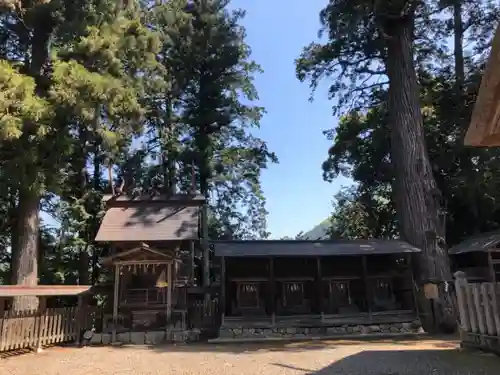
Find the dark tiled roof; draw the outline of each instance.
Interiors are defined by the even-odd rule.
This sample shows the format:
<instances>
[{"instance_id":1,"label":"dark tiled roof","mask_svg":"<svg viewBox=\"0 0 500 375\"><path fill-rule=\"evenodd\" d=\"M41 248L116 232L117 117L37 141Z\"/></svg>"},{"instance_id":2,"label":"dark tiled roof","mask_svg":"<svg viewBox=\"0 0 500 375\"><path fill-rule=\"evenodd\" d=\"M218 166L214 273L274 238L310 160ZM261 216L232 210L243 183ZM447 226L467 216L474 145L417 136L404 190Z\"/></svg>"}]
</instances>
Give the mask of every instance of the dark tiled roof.
<instances>
[{"instance_id":1,"label":"dark tiled roof","mask_svg":"<svg viewBox=\"0 0 500 375\"><path fill-rule=\"evenodd\" d=\"M258 241L211 241L216 256L237 257L252 256L316 256L339 255L367 255L382 254L405 253L420 252L419 249L403 241L395 240L344 240L334 241L286 240L260 240Z\"/></svg>"},{"instance_id":2,"label":"dark tiled roof","mask_svg":"<svg viewBox=\"0 0 500 375\"><path fill-rule=\"evenodd\" d=\"M178 204L174 205L160 202L142 202L142 204L128 204L124 206L112 207L107 210L97 235L94 241L101 242L114 242L129 241L140 242L198 239L198 224L200 207L196 205L184 205Z\"/></svg>"},{"instance_id":3,"label":"dark tiled roof","mask_svg":"<svg viewBox=\"0 0 500 375\"><path fill-rule=\"evenodd\" d=\"M493 231L495 232L490 232L471 237L458 244L454 246L449 249L449 254L459 254L464 253L481 251L485 251L489 249L494 248L500 243L500 231Z\"/></svg>"},{"instance_id":4,"label":"dark tiled roof","mask_svg":"<svg viewBox=\"0 0 500 375\"><path fill-rule=\"evenodd\" d=\"M124 195L117 196L107 195L103 196L103 200L107 204L111 206L125 204L141 204L153 202L157 203L164 202L162 203L185 204L189 204L196 205L202 204L205 199L202 195L196 194L187 194L165 195L155 195L153 196L146 194L134 196Z\"/></svg>"}]
</instances>

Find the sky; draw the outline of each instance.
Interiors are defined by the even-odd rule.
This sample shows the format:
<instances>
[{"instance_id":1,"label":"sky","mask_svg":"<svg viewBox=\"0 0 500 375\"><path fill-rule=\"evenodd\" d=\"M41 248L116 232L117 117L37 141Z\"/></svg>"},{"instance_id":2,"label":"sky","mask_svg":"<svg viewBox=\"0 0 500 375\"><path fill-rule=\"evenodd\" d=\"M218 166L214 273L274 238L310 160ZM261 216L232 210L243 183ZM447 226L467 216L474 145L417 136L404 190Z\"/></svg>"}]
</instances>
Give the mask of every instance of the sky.
<instances>
[{"instance_id":1,"label":"sky","mask_svg":"<svg viewBox=\"0 0 500 375\"><path fill-rule=\"evenodd\" d=\"M313 103L309 102L311 92L307 83L302 83L296 78L294 61L299 55L303 47L316 40L319 27L319 12L326 4L326 0L275 0L271 1L257 0L233 0L230 7L243 9L247 12L243 23L247 32L247 42L252 50L252 58L263 67L264 73L256 77L255 84L259 93L260 103L267 111L256 134L268 143L269 149L276 153L280 162L264 171L262 181L265 196L267 200L268 220L268 229L271 233L271 238L280 238L286 236L294 236L301 231L307 232L331 214L333 195L343 186L350 185L350 180L340 178L332 183L323 182L321 164L325 160L330 143L324 136L321 131L335 127L337 121L332 115L332 103L327 99L326 82L324 87L316 92Z\"/></svg>"}]
</instances>

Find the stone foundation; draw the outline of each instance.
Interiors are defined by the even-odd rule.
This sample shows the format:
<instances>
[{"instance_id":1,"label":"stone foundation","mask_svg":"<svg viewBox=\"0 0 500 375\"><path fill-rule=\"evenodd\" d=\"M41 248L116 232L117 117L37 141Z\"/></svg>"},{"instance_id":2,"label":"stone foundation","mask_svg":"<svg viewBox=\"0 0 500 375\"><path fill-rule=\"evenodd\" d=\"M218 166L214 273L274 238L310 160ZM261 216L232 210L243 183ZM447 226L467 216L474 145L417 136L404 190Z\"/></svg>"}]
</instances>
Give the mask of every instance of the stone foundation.
<instances>
[{"instance_id":1,"label":"stone foundation","mask_svg":"<svg viewBox=\"0 0 500 375\"><path fill-rule=\"evenodd\" d=\"M409 334L424 333L419 319L412 322L384 324L362 325L348 325L325 327L297 327L275 328L264 328L228 327L224 327L220 329L220 339L228 339L232 338L236 339L257 338L289 338L287 339L326 336L341 336L377 334Z\"/></svg>"},{"instance_id":2,"label":"stone foundation","mask_svg":"<svg viewBox=\"0 0 500 375\"><path fill-rule=\"evenodd\" d=\"M411 322L363 325L345 325L314 327L287 327L265 328L249 328L244 326L232 327L221 327L219 334L219 339L265 339L269 338L278 339L293 339L341 336L382 335L386 334L395 335L424 333L419 319ZM182 343L196 341L200 338L200 330L187 330L171 332L171 338L167 341L166 331L135 332L117 333L116 341L121 344L152 345L171 343ZM95 333L91 340L91 344L96 345L108 345L112 344L111 339L112 335L108 333Z\"/></svg>"},{"instance_id":3,"label":"stone foundation","mask_svg":"<svg viewBox=\"0 0 500 375\"><path fill-rule=\"evenodd\" d=\"M179 331L171 332L171 338L167 339L166 331L135 332L117 333L116 338L117 343L123 344L144 345L154 345L168 343L181 343L198 340L200 331L195 330L188 330L184 331ZM91 345L107 345L112 344L112 334L106 333L95 333L91 340Z\"/></svg>"}]
</instances>

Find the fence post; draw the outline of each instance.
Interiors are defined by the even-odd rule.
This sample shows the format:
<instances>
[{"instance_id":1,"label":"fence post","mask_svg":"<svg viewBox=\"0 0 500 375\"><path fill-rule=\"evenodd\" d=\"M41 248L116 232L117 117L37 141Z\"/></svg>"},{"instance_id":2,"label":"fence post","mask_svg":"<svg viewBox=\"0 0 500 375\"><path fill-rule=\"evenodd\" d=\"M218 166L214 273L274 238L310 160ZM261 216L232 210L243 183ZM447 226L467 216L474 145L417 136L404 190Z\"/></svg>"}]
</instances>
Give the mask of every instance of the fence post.
<instances>
[{"instance_id":1,"label":"fence post","mask_svg":"<svg viewBox=\"0 0 500 375\"><path fill-rule=\"evenodd\" d=\"M5 332L7 328L6 319L7 315L7 311L6 310L0 312L0 351L1 353L4 349L4 344L6 347L7 343L6 336Z\"/></svg>"},{"instance_id":2,"label":"fence post","mask_svg":"<svg viewBox=\"0 0 500 375\"><path fill-rule=\"evenodd\" d=\"M472 290L471 284L469 282L465 285L466 291L465 289L466 295L466 300L468 312L470 326L473 333L478 333L477 315L477 311L475 309Z\"/></svg>"},{"instance_id":3,"label":"fence post","mask_svg":"<svg viewBox=\"0 0 500 375\"><path fill-rule=\"evenodd\" d=\"M467 288L467 281L464 272L459 271L455 273L455 288L457 296L457 300L459 311L459 318L460 322L459 327L461 332L470 332L471 328L469 315L468 313L466 292Z\"/></svg>"},{"instance_id":4,"label":"fence post","mask_svg":"<svg viewBox=\"0 0 500 375\"><path fill-rule=\"evenodd\" d=\"M76 344L77 346L81 344L81 336L82 330L84 330L88 327L86 327L85 300L83 295L78 295L78 301L76 317L77 317L76 326Z\"/></svg>"},{"instance_id":5,"label":"fence post","mask_svg":"<svg viewBox=\"0 0 500 375\"><path fill-rule=\"evenodd\" d=\"M486 334L486 329L484 315L484 310L480 295L480 285L478 284L471 284L471 289L474 302L475 311L476 311L478 329L481 334Z\"/></svg>"},{"instance_id":6,"label":"fence post","mask_svg":"<svg viewBox=\"0 0 500 375\"><path fill-rule=\"evenodd\" d=\"M500 309L498 305L499 299L498 292L499 288L498 287L498 283L494 282L496 283L493 283L489 284L488 288L490 292L492 299L493 312L495 325L496 333L497 336L500 336Z\"/></svg>"},{"instance_id":7,"label":"fence post","mask_svg":"<svg viewBox=\"0 0 500 375\"><path fill-rule=\"evenodd\" d=\"M485 316L487 331L488 335L491 336L495 335L496 331L494 321L492 309L492 297L490 297L489 292L488 283L481 283L481 293Z\"/></svg>"},{"instance_id":8,"label":"fence post","mask_svg":"<svg viewBox=\"0 0 500 375\"><path fill-rule=\"evenodd\" d=\"M37 339L37 344L35 349L36 353L40 353L42 351L43 341L43 334L45 330L45 327L44 329L46 319L45 319L44 315L46 311L46 298L44 297L39 297L39 311L35 319L39 319L40 321L39 322L37 336L36 341Z\"/></svg>"}]
</instances>

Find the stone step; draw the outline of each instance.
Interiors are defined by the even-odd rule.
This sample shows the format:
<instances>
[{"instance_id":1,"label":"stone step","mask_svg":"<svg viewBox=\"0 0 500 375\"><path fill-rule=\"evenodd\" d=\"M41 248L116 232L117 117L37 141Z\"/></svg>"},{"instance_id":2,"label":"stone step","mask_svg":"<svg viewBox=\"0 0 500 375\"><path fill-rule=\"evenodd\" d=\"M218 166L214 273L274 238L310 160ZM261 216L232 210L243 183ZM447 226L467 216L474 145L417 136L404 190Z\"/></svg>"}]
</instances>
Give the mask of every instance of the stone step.
<instances>
[{"instance_id":1,"label":"stone step","mask_svg":"<svg viewBox=\"0 0 500 375\"><path fill-rule=\"evenodd\" d=\"M289 342L298 341L310 341L333 340L364 340L371 339L408 338L412 338L416 337L420 338L429 336L426 332L420 333L385 333L357 334L317 335L304 335L300 336L298 335L287 337L244 337L224 338L220 337L215 339L208 340L207 342L213 344L226 344L249 343L268 342L285 341Z\"/></svg>"}]
</instances>

